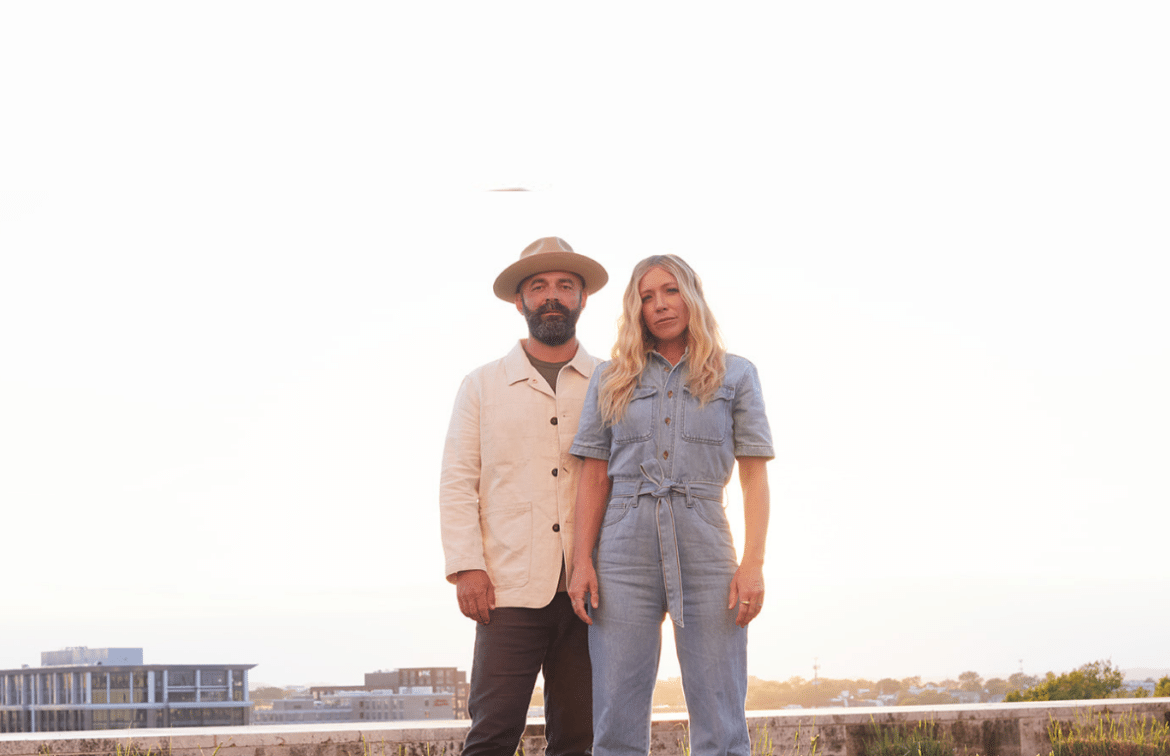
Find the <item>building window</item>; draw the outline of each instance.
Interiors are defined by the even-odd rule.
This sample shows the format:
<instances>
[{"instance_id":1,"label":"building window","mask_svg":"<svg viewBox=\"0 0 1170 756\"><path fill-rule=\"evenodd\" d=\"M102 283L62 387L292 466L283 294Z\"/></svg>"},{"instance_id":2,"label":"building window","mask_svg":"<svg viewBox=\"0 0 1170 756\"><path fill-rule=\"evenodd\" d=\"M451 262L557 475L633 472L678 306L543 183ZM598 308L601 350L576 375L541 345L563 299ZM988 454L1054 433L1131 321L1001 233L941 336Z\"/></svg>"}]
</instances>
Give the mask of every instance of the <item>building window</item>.
<instances>
[{"instance_id":1,"label":"building window","mask_svg":"<svg viewBox=\"0 0 1170 756\"><path fill-rule=\"evenodd\" d=\"M231 683L232 691L232 700L241 701L245 701L245 674L244 670L233 670Z\"/></svg>"},{"instance_id":2,"label":"building window","mask_svg":"<svg viewBox=\"0 0 1170 756\"><path fill-rule=\"evenodd\" d=\"M113 673L108 675L109 681L109 703L116 703L120 704L131 703L131 673Z\"/></svg>"},{"instance_id":3,"label":"building window","mask_svg":"<svg viewBox=\"0 0 1170 756\"><path fill-rule=\"evenodd\" d=\"M102 673L91 673L92 704L109 703L109 675Z\"/></svg>"}]
</instances>

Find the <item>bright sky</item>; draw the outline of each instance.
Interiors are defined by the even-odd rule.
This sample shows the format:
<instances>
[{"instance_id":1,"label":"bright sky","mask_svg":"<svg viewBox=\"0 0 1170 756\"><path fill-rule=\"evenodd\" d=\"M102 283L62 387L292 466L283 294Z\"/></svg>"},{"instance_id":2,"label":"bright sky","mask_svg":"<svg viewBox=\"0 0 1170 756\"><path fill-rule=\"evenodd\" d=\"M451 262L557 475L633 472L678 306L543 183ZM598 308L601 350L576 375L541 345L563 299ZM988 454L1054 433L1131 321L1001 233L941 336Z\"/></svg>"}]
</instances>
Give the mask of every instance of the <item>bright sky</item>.
<instances>
[{"instance_id":1,"label":"bright sky","mask_svg":"<svg viewBox=\"0 0 1170 756\"><path fill-rule=\"evenodd\" d=\"M6 578L0 617L0 669L39 664L39 652L74 645L144 647L147 663L254 662L253 683L361 683L363 672L405 666L470 664L473 631L443 577L436 502L441 444L461 376L506 352L525 331L521 316L491 295L491 280L534 238L556 234L609 267L611 284L588 302L578 333L593 354L609 354L620 295L634 263L650 253L677 252L699 271L730 348L758 364L776 442L766 610L750 629L750 673L765 678L812 677L890 677L1061 672L1103 657L1123 667L1168 667L1170 480L1170 138L1170 7L1161 2L910 2L782 4L486 4L253 2L5 3L0 9L0 542ZM678 674L669 645L660 674Z\"/></svg>"}]
</instances>

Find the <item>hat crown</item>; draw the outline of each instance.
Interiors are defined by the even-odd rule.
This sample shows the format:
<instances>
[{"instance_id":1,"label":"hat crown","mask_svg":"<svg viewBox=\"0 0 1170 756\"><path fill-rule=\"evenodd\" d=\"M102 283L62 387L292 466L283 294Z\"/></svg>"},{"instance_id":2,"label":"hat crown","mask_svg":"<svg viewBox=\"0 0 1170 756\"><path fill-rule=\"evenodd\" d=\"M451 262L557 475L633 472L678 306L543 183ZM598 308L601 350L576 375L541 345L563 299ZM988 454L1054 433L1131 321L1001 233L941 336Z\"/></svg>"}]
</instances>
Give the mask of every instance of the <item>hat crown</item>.
<instances>
[{"instance_id":1,"label":"hat crown","mask_svg":"<svg viewBox=\"0 0 1170 756\"><path fill-rule=\"evenodd\" d=\"M542 237L526 247L520 254L520 259L548 253L567 252L572 253L573 249L566 241L559 237Z\"/></svg>"}]
</instances>

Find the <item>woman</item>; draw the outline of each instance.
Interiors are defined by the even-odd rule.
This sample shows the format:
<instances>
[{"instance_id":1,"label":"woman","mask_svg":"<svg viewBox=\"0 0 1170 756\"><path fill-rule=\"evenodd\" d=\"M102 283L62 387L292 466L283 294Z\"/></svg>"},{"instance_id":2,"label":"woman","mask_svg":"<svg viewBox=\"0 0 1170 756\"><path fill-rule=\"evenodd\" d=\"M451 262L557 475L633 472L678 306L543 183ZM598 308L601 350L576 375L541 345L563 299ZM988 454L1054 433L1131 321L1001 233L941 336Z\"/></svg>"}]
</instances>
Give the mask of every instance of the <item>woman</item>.
<instances>
[{"instance_id":1,"label":"woman","mask_svg":"<svg viewBox=\"0 0 1170 756\"><path fill-rule=\"evenodd\" d=\"M569 593L576 613L589 627L594 697L594 756L648 754L652 694L657 676L663 615L671 615L690 721L690 753L697 756L749 755L750 745L744 709L746 694L746 626L760 613L764 597L763 564L769 505L766 461L774 455L756 370L748 360L726 353L694 271L676 255L655 255L638 263L624 296L618 339L611 358L593 374L571 453L584 459L576 505L575 556ZM722 504L722 493L738 460L744 496L746 531L742 560L737 566L732 538Z\"/></svg>"}]
</instances>

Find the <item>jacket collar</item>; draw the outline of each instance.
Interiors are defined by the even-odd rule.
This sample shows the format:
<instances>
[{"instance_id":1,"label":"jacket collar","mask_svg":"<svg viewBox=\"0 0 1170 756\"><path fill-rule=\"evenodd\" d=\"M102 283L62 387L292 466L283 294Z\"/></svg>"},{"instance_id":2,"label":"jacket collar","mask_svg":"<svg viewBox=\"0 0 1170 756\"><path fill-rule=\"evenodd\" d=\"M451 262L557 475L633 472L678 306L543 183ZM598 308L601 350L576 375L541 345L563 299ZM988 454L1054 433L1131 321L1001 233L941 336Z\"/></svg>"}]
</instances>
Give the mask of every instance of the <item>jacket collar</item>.
<instances>
[{"instance_id":1,"label":"jacket collar","mask_svg":"<svg viewBox=\"0 0 1170 756\"><path fill-rule=\"evenodd\" d=\"M510 384L528 380L540 376L535 367L531 364L519 339L512 350L505 356L504 361L506 380ZM596 361L585 349L579 340L577 351L566 367L573 368L587 380L591 377Z\"/></svg>"}]
</instances>

